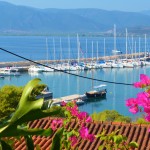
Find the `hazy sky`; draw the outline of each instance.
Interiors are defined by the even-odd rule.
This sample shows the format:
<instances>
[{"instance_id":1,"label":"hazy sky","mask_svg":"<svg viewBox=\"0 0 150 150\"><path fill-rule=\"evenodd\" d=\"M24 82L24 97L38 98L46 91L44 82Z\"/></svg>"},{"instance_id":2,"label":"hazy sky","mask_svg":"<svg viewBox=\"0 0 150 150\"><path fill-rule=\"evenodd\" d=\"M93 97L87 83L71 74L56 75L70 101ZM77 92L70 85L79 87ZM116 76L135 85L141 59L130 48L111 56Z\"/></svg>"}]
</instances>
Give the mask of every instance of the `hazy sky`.
<instances>
[{"instance_id":1,"label":"hazy sky","mask_svg":"<svg viewBox=\"0 0 150 150\"><path fill-rule=\"evenodd\" d=\"M113 10L130 11L135 11L150 10L150 0L3 0L3 1L12 3L13 4L19 5L23 5L40 8L61 8L66 9L73 8L96 8L108 10Z\"/></svg>"}]
</instances>

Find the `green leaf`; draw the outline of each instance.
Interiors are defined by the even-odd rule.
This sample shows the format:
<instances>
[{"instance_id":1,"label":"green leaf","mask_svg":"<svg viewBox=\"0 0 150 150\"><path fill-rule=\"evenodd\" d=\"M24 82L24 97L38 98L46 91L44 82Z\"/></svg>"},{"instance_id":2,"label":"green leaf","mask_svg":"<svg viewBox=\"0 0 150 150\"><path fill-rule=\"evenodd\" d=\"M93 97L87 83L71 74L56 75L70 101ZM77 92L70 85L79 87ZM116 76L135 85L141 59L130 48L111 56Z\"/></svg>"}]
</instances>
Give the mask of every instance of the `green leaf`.
<instances>
[{"instance_id":1,"label":"green leaf","mask_svg":"<svg viewBox=\"0 0 150 150\"><path fill-rule=\"evenodd\" d=\"M11 146L4 141L2 140L0 140L2 150L12 150Z\"/></svg>"},{"instance_id":2,"label":"green leaf","mask_svg":"<svg viewBox=\"0 0 150 150\"><path fill-rule=\"evenodd\" d=\"M113 137L114 141L116 144L120 144L121 143L123 139L122 135L117 135Z\"/></svg>"},{"instance_id":3,"label":"green leaf","mask_svg":"<svg viewBox=\"0 0 150 150\"><path fill-rule=\"evenodd\" d=\"M19 103L18 108L12 117L10 121L12 123L13 123L17 120L19 119L30 111L33 110L41 109L41 108L43 104L44 99L43 98L41 99L36 100L35 98L33 101L33 97L31 95L32 92L35 87L39 85L39 83L41 80L37 78L34 79L28 82L24 89Z\"/></svg>"},{"instance_id":4,"label":"green leaf","mask_svg":"<svg viewBox=\"0 0 150 150\"><path fill-rule=\"evenodd\" d=\"M133 141L132 140L129 144L129 146L133 147L134 148L138 148L138 143L137 143Z\"/></svg>"},{"instance_id":5,"label":"green leaf","mask_svg":"<svg viewBox=\"0 0 150 150\"><path fill-rule=\"evenodd\" d=\"M36 150L41 150L40 146L38 145L36 145Z\"/></svg>"},{"instance_id":6,"label":"green leaf","mask_svg":"<svg viewBox=\"0 0 150 150\"><path fill-rule=\"evenodd\" d=\"M13 137L20 136L33 135L48 136L52 134L53 133L52 129L49 129L51 128L44 130L46 129L40 129L36 128L32 129L22 129L18 128L16 129L12 127L13 128L10 127L8 128L6 129L8 130L2 131L4 132L0 134L1 137Z\"/></svg>"},{"instance_id":7,"label":"green leaf","mask_svg":"<svg viewBox=\"0 0 150 150\"><path fill-rule=\"evenodd\" d=\"M0 132L0 137L4 137L19 136L16 134L22 135L20 134L25 134L23 132L21 133L22 132L18 131L17 124L22 124L22 123L31 121L42 118L49 116L53 116L57 114L62 110L60 109L59 109L55 111L48 110L42 111L43 110L32 111L29 113L22 117L23 118L17 121L16 122L13 126L13 124L8 126L8 125L0 129L1 133ZM30 132L29 133L30 135Z\"/></svg>"},{"instance_id":8,"label":"green leaf","mask_svg":"<svg viewBox=\"0 0 150 150\"><path fill-rule=\"evenodd\" d=\"M53 139L51 150L61 150L61 141L63 133L64 128L60 128L59 131L58 129Z\"/></svg>"},{"instance_id":9,"label":"green leaf","mask_svg":"<svg viewBox=\"0 0 150 150\"><path fill-rule=\"evenodd\" d=\"M26 135L28 136L24 136L26 143L27 149L30 150L34 150L34 146L32 138L30 135Z\"/></svg>"},{"instance_id":10,"label":"green leaf","mask_svg":"<svg viewBox=\"0 0 150 150\"><path fill-rule=\"evenodd\" d=\"M102 145L98 147L98 150L103 150L104 149L104 145Z\"/></svg>"}]
</instances>

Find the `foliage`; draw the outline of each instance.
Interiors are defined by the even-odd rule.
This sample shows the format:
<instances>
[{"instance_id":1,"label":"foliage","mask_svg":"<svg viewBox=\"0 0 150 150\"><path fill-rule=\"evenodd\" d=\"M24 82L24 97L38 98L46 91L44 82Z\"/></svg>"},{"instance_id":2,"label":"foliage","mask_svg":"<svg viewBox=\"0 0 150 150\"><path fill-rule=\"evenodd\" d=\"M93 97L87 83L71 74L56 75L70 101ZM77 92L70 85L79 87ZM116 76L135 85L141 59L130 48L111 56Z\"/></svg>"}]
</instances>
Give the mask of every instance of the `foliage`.
<instances>
[{"instance_id":1,"label":"foliage","mask_svg":"<svg viewBox=\"0 0 150 150\"><path fill-rule=\"evenodd\" d=\"M100 140L104 141L102 145L98 147L100 148L97 150L103 150L105 148L108 150L126 150L138 148L138 144L137 143L132 141L133 142L127 143L127 138L119 134L119 136L117 133L119 130L113 132L108 134L106 134L106 130L104 129L102 133L96 136L96 137L102 139Z\"/></svg>"},{"instance_id":2,"label":"foliage","mask_svg":"<svg viewBox=\"0 0 150 150\"><path fill-rule=\"evenodd\" d=\"M150 122L147 121L143 118L139 118L133 123L142 124L150 124Z\"/></svg>"},{"instance_id":3,"label":"foliage","mask_svg":"<svg viewBox=\"0 0 150 150\"><path fill-rule=\"evenodd\" d=\"M44 99L43 98L39 99L38 100L33 98L32 93L34 88L38 86L41 80L36 78L36 79L31 80L25 87L23 91L22 95L17 108L15 112L10 119L6 120L3 123L0 127L0 131L1 145L2 149L6 150L5 149L5 147L9 145L2 140L4 136L5 137L13 137L24 136L26 140L27 143L30 143L30 144L27 144L27 146L31 146L31 144L32 139L28 136L33 135L41 135L48 136L52 134L52 129L45 129L47 130L41 129L28 129L28 127L24 126L24 123L37 119L45 117L54 115L60 112L59 111L59 110L52 111L50 110L43 110L41 109L43 104ZM3 144L4 143L6 144Z\"/></svg>"},{"instance_id":4,"label":"foliage","mask_svg":"<svg viewBox=\"0 0 150 150\"><path fill-rule=\"evenodd\" d=\"M93 120L98 121L106 121L121 122L126 122L127 123L131 122L131 118L129 117L124 116L120 114L116 111L114 110L105 110L105 111L97 113L93 113L91 116Z\"/></svg>"},{"instance_id":5,"label":"foliage","mask_svg":"<svg viewBox=\"0 0 150 150\"><path fill-rule=\"evenodd\" d=\"M16 108L21 97L21 96L23 89L22 87L11 86L7 86L7 85L3 87L0 90L0 98L1 102L0 109L0 119L2 119L8 116L9 115L13 112L14 112Z\"/></svg>"},{"instance_id":6,"label":"foliage","mask_svg":"<svg viewBox=\"0 0 150 150\"><path fill-rule=\"evenodd\" d=\"M13 85L7 86L9 85L7 85L3 86L0 90L0 98L1 102L0 109L0 120L1 120L13 113L15 110L21 97L23 91L23 87L18 87ZM36 98L37 95L41 93L40 92L46 87L44 86L46 85L42 84L34 88L31 94L31 97Z\"/></svg>"}]
</instances>

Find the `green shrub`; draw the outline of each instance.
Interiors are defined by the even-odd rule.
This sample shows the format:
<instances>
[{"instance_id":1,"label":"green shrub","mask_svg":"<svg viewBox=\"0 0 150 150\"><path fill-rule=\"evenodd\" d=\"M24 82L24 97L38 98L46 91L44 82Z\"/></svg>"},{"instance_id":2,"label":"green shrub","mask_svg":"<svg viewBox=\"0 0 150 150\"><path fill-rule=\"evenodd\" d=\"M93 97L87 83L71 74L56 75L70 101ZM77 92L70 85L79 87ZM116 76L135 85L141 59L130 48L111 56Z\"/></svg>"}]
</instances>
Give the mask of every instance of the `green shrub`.
<instances>
[{"instance_id":1,"label":"green shrub","mask_svg":"<svg viewBox=\"0 0 150 150\"><path fill-rule=\"evenodd\" d=\"M93 113L91 116L93 120L98 121L106 121L121 122L126 122L127 123L131 122L131 118L129 117L124 116L120 114L116 111L114 110L105 110L105 111L97 113Z\"/></svg>"}]
</instances>

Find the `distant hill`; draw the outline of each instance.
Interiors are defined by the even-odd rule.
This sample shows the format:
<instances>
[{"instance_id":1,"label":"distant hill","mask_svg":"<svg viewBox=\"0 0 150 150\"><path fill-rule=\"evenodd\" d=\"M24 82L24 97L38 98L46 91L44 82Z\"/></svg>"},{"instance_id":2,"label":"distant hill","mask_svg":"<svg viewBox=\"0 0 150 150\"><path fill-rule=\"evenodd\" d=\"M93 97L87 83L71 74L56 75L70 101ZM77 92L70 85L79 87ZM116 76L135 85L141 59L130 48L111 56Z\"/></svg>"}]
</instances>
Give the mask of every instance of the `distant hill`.
<instances>
[{"instance_id":1,"label":"distant hill","mask_svg":"<svg viewBox=\"0 0 150 150\"><path fill-rule=\"evenodd\" d=\"M98 9L50 9L52 8L46 9L40 9L29 7L22 6L18 6L5 2L0 1L0 16L1 20L0 25L0 34L37 34L63 33L76 33L76 32L80 33L89 32L87 33L96 32L112 32L114 23L117 27L117 30L121 32L125 32L125 28L127 28L131 31L140 32L150 31L150 16L148 13L140 12L135 13L135 12L110 11Z\"/></svg>"}]
</instances>

